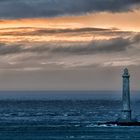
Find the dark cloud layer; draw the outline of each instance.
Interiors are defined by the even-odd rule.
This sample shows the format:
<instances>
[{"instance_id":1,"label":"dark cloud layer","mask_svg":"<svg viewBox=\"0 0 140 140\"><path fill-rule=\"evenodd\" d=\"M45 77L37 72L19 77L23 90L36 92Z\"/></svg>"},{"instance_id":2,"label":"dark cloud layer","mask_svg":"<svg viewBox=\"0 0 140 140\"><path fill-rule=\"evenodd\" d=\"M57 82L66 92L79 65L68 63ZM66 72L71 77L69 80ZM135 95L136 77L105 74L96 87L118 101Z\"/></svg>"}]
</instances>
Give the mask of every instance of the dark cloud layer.
<instances>
[{"instance_id":1,"label":"dark cloud layer","mask_svg":"<svg viewBox=\"0 0 140 140\"><path fill-rule=\"evenodd\" d=\"M5 44L4 43L0 44L0 55L6 55L24 53L39 53L37 54L43 53L62 54L66 54L64 53L71 55L75 54L78 55L84 55L102 53L112 53L125 51L130 48L139 43L140 37L139 33L138 35L134 35L134 37L122 38L123 37L114 38L106 40L94 40L87 44L88 43L82 44L78 43L69 43L69 45L65 46L65 43L59 43L59 46L58 44L48 43L47 42L43 44L36 44L32 43L32 47L29 48L22 44L17 43L9 45Z\"/></svg>"},{"instance_id":2,"label":"dark cloud layer","mask_svg":"<svg viewBox=\"0 0 140 140\"><path fill-rule=\"evenodd\" d=\"M130 39L116 38L115 39L103 40L97 41L93 41L87 45L81 45L83 46L78 45L76 46L62 47L58 47L54 49L51 50L51 52L60 53L64 53L77 54L81 55L83 54L87 54L104 53L109 53L114 52L112 53L124 51L131 46L132 42L131 43Z\"/></svg>"},{"instance_id":3,"label":"dark cloud layer","mask_svg":"<svg viewBox=\"0 0 140 140\"><path fill-rule=\"evenodd\" d=\"M78 28L72 29L66 28L68 29L57 29L41 28L24 28L20 27L22 28L8 28L6 29L10 29L14 31L12 31L0 33L0 35L16 35L20 36L24 35L22 36L27 35L41 35L50 34L54 34L69 33L79 33L94 32L102 32L106 33L115 32L115 33L119 30L115 29L111 29L95 28ZM20 30L18 31L22 30L22 32L19 32L13 30L18 30ZM27 30L29 29L33 29L33 32L32 30L30 31ZM0 29L2 32L3 30L4 29ZM121 32L123 31L119 31L119 33Z\"/></svg>"},{"instance_id":4,"label":"dark cloud layer","mask_svg":"<svg viewBox=\"0 0 140 140\"><path fill-rule=\"evenodd\" d=\"M65 15L69 15L82 14L92 12L99 12L103 11L112 12L119 12L130 11L134 9L134 8L138 8L140 5L140 1L138 0L0 0L0 18L19 18L38 17L51 17Z\"/></svg>"},{"instance_id":5,"label":"dark cloud layer","mask_svg":"<svg viewBox=\"0 0 140 140\"><path fill-rule=\"evenodd\" d=\"M49 35L53 34L51 35L58 34L56 35L66 34L64 35L69 34L78 34L79 37L82 34L87 34L85 33L89 34L89 33L93 34L93 36L97 35L101 35L108 36L106 35L116 36L114 35L120 36L125 35L125 37L128 33L128 35L133 34L133 32L127 31L122 31L118 29L102 28L78 28L70 29L72 28L62 29L57 29L41 28L24 28L20 27L22 28L5 28L8 29L12 30L13 31L8 31L4 32L5 29L1 29L0 30L0 31L4 31L0 33L1 36L7 36L11 35L16 36L25 36L42 35L48 35L49 33ZM33 30L28 30L28 29L32 29Z\"/></svg>"}]
</instances>

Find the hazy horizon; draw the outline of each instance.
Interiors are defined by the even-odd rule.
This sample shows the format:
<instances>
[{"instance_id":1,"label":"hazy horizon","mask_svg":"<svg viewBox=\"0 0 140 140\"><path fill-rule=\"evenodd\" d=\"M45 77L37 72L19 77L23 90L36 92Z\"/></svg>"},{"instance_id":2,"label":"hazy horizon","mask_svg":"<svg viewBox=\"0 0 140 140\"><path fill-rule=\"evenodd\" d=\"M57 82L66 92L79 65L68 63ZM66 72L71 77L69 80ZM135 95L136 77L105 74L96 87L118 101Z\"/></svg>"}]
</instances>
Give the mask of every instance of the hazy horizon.
<instances>
[{"instance_id":1,"label":"hazy horizon","mask_svg":"<svg viewBox=\"0 0 140 140\"><path fill-rule=\"evenodd\" d=\"M52 100L107 100L105 101L111 100L109 101L117 100L121 101L122 99L122 91L0 91L0 100L45 100L43 101ZM139 101L140 99L140 91L131 91L131 100L134 101Z\"/></svg>"}]
</instances>

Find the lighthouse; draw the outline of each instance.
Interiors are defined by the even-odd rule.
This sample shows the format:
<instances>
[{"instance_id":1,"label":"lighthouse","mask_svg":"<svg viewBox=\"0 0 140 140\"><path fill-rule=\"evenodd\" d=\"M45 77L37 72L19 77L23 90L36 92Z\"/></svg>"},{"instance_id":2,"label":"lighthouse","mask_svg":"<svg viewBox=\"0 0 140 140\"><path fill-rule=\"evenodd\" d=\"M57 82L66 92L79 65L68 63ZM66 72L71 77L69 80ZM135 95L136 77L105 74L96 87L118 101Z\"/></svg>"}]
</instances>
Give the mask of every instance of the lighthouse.
<instances>
[{"instance_id":1,"label":"lighthouse","mask_svg":"<svg viewBox=\"0 0 140 140\"><path fill-rule=\"evenodd\" d=\"M131 113L130 98L130 80L129 82L130 75L127 68L125 68L122 76L123 80L122 79L123 84L122 91L122 102L123 106L122 113L122 119L121 117L122 121L128 122L132 121L131 118Z\"/></svg>"},{"instance_id":2,"label":"lighthouse","mask_svg":"<svg viewBox=\"0 0 140 140\"><path fill-rule=\"evenodd\" d=\"M116 121L102 122L104 123L100 122L96 124L101 125L110 125L108 126L112 125L125 126L140 126L140 122L138 121L136 120L138 119L132 118L131 113L130 95L130 80L129 82L130 75L127 68L125 68L123 72L122 79L123 77L122 82L122 110L121 114L122 112L120 119L119 117Z\"/></svg>"}]
</instances>

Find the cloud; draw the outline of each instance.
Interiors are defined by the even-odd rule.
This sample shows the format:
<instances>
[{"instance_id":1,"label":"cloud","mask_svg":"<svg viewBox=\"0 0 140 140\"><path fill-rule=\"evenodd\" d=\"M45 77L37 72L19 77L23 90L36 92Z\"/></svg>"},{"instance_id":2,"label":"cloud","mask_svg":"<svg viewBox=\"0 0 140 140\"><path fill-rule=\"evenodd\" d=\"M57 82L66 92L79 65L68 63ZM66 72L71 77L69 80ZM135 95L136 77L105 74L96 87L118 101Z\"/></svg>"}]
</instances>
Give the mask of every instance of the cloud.
<instances>
[{"instance_id":1,"label":"cloud","mask_svg":"<svg viewBox=\"0 0 140 140\"><path fill-rule=\"evenodd\" d=\"M71 46L65 47L57 47L53 49L50 50L51 52L60 53L78 54L80 55L85 54L83 55L88 54L105 53L109 53L113 52L112 53L124 51L131 46L131 41L129 39L117 38L113 38L115 39L103 40L93 41L88 44L84 45Z\"/></svg>"},{"instance_id":2,"label":"cloud","mask_svg":"<svg viewBox=\"0 0 140 140\"><path fill-rule=\"evenodd\" d=\"M101 12L105 11L110 12L121 12L132 11L140 6L140 1L138 0L37 0L39 1L33 0L17 0L0 0L0 17L3 18L21 18L40 17L51 17L67 15L71 15L84 14L92 12Z\"/></svg>"},{"instance_id":3,"label":"cloud","mask_svg":"<svg viewBox=\"0 0 140 140\"><path fill-rule=\"evenodd\" d=\"M102 66L103 67L110 67L135 64L136 65L140 64L139 56L140 54L139 45L140 35L139 33L131 32L120 31L119 29L113 29L91 28L67 29L58 29L32 28L31 30L28 28L26 33L26 28L24 28L25 32L21 32L22 28L17 29L19 28L12 29L6 30L8 32L5 32L5 29L0 30L1 34L0 53L0 63L1 67L0 70L15 70L19 71L19 70L23 71L27 70L28 71L50 70L61 69L69 69L73 68L74 69L98 67ZM61 41L57 40L58 41L46 41L45 39L53 35L57 37L60 36L60 39L63 35L65 36L69 35L68 39L72 36L76 37L82 35L86 37L90 35L94 36L96 34L93 40L84 41L80 42L76 41L64 41L66 40ZM42 41L36 42L36 35L42 38L46 38ZM27 39L30 38L31 40L25 40L23 41L19 40L20 36L23 38L27 36ZM108 38L102 38L98 39L97 36L104 36ZM7 42L7 37L10 40L11 37L12 42ZM15 40L12 39L14 35ZM3 38L6 41L2 41ZM4 34L5 33L5 37Z\"/></svg>"},{"instance_id":4,"label":"cloud","mask_svg":"<svg viewBox=\"0 0 140 140\"><path fill-rule=\"evenodd\" d=\"M17 53L21 52L23 50L19 47L21 46L17 44L7 45L3 43L1 43L0 46L0 55L14 54Z\"/></svg>"},{"instance_id":5,"label":"cloud","mask_svg":"<svg viewBox=\"0 0 140 140\"><path fill-rule=\"evenodd\" d=\"M138 34L131 37L125 38L121 37L113 38L106 40L107 39L101 40L94 40L90 42L82 43L70 43L65 44L65 42L60 42L59 44L55 43L38 43L40 44L31 43L29 46L31 47L25 46L28 45L23 43L7 44L0 44L0 55L4 55L24 53L44 53L46 52L56 54L68 54L72 55L73 54L80 55L102 53L112 53L126 51L124 50L128 49L139 42L139 34ZM33 46L30 46L31 45Z\"/></svg>"},{"instance_id":6,"label":"cloud","mask_svg":"<svg viewBox=\"0 0 140 140\"><path fill-rule=\"evenodd\" d=\"M1 33L0 31L0 36L10 36L8 35L13 36L23 36L27 35L26 36L36 35L40 36L38 35L42 35L53 34L51 35L57 34L55 35L60 34L72 34L74 33L79 35L79 37L82 33L86 34L87 33L91 33L98 35L112 35L110 36L117 35L130 34L133 32L125 31L121 31L118 29L102 28L91 28L93 27L85 28L78 28L70 29L72 28L61 29L57 28L59 29L43 28L25 28L19 27L21 28L12 28L0 29ZM5 33L5 30L9 30L11 31L6 31Z\"/></svg>"},{"instance_id":7,"label":"cloud","mask_svg":"<svg viewBox=\"0 0 140 140\"><path fill-rule=\"evenodd\" d=\"M112 29L96 28L80 28L70 29L72 28L61 29L57 28L59 29L43 28L32 28L26 27L28 28L23 27L25 28L19 27L21 28L12 28L0 29L1 32L0 35L6 35L4 36L11 35L16 35L20 36L29 35L38 35L53 34L69 33L82 33L93 32L104 33L102 32L107 33L122 33L122 31L120 31L117 29ZM4 30L8 30L7 29L12 31L8 31L4 32Z\"/></svg>"}]
</instances>

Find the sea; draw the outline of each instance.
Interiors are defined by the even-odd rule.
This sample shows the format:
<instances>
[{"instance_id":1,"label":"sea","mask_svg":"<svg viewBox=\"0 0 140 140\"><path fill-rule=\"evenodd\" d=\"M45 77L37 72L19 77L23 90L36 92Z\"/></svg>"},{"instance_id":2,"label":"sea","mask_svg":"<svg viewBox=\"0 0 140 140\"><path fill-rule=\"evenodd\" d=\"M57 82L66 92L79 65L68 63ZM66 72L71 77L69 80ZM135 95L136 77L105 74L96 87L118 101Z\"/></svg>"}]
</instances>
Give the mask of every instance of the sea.
<instances>
[{"instance_id":1,"label":"sea","mask_svg":"<svg viewBox=\"0 0 140 140\"><path fill-rule=\"evenodd\" d=\"M103 125L97 126L98 122L114 121L121 116L122 103L121 98L122 94L121 91L0 91L0 140L116 140L140 140L140 126L125 126L109 125L111 126ZM140 91L131 91L131 105L133 118L135 118L140 121Z\"/></svg>"}]
</instances>

